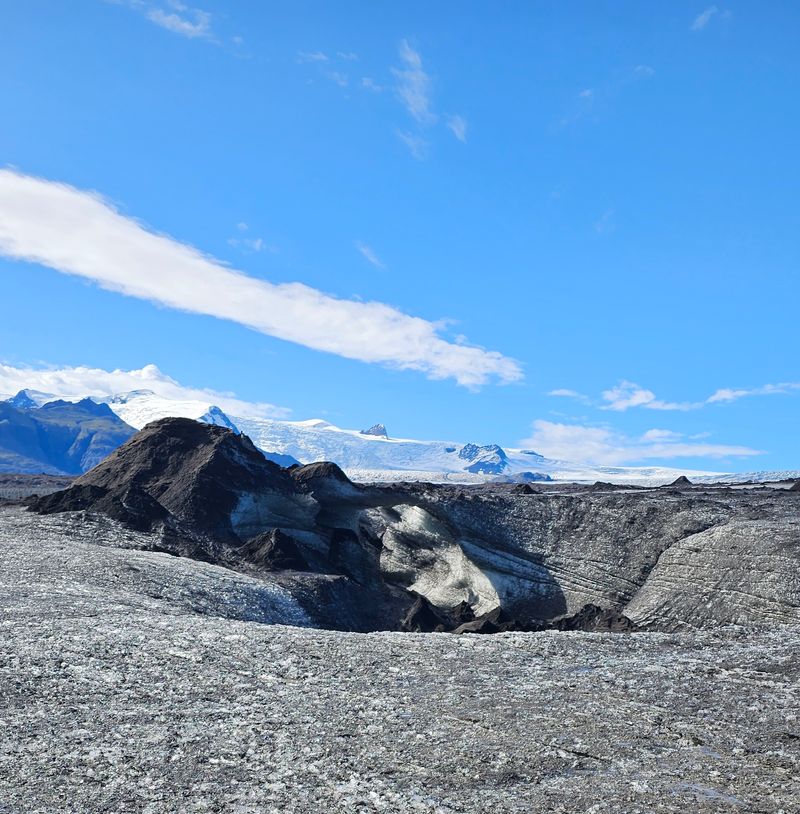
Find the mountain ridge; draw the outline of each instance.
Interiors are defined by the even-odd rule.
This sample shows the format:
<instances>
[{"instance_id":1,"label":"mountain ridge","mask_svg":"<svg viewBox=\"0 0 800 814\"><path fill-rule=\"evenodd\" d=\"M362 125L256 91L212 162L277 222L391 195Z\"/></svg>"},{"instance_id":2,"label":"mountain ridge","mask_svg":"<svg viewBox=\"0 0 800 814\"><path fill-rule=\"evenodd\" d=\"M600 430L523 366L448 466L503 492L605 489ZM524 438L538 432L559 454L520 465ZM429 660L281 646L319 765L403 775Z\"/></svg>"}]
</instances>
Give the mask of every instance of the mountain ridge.
<instances>
[{"instance_id":1,"label":"mountain ridge","mask_svg":"<svg viewBox=\"0 0 800 814\"><path fill-rule=\"evenodd\" d=\"M421 481L475 484L497 480L519 482L555 480L591 483L598 481L635 485L666 485L683 474L693 480L766 480L800 476L800 472L765 473L753 472L741 478L734 473L720 473L656 466L623 467L597 466L545 458L533 450L506 448L491 443L482 445L455 441L427 441L387 436L384 425L373 425L369 431L342 429L323 419L293 421L229 414L210 401L166 398L146 389L91 397L92 401L106 404L122 421L139 430L151 421L167 417L191 418L247 434L269 459L283 466L326 460L335 461L354 481ZM55 396L26 389L12 399L24 394L41 407ZM65 401L78 401L78 396L68 396Z\"/></svg>"},{"instance_id":2,"label":"mountain ridge","mask_svg":"<svg viewBox=\"0 0 800 814\"><path fill-rule=\"evenodd\" d=\"M97 465L122 443L137 431L124 422L107 406L87 398L76 402L61 400L50 401L40 406L14 406L37 404L28 393L22 391L10 401L0 402L0 472L64 475L78 475Z\"/></svg>"}]
</instances>

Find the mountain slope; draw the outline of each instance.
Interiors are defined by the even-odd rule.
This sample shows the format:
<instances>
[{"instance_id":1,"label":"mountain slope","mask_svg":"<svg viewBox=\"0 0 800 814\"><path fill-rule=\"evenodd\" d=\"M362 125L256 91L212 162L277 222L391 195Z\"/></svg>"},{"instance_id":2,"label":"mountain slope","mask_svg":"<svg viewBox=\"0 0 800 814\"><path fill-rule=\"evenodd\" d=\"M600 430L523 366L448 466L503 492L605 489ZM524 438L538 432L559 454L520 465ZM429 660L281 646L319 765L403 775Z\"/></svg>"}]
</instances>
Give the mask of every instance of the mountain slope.
<instances>
[{"instance_id":1,"label":"mountain slope","mask_svg":"<svg viewBox=\"0 0 800 814\"><path fill-rule=\"evenodd\" d=\"M216 405L200 400L170 399L148 390L136 390L131 392L93 397L93 401L105 404L128 425L140 429L152 421L168 417L190 418L247 434L269 459L283 466L325 460L336 462L351 479L358 481L414 481L480 483L496 480L519 482L545 480L587 482L603 481L635 485L654 485L670 483L681 475L688 475L693 481L705 478L719 479L719 474L668 467L612 467L549 459L529 450L503 448L495 444L481 445L456 441L426 441L389 437L384 426L377 424L365 431L343 429L323 420L287 421L248 416L228 415ZM17 395L21 404L41 404L52 396L29 390ZM772 473L748 473L747 480L775 480ZM18 463L23 471L31 471L28 460ZM730 474L732 480L741 479Z\"/></svg>"},{"instance_id":2,"label":"mountain slope","mask_svg":"<svg viewBox=\"0 0 800 814\"><path fill-rule=\"evenodd\" d=\"M115 449L134 434L135 430L124 422L106 405L87 399L78 402L52 401L40 407L24 393L13 398L16 405L35 405L19 408L8 402L0 402L0 472L63 474L81 474L102 461Z\"/></svg>"},{"instance_id":3,"label":"mountain slope","mask_svg":"<svg viewBox=\"0 0 800 814\"><path fill-rule=\"evenodd\" d=\"M150 422L169 417L178 417L189 418L229 429L238 432L238 428L219 407L209 403L196 400L175 400L162 397L149 390L137 390L126 393L116 394L103 399L95 399L106 403L123 421L139 430Z\"/></svg>"},{"instance_id":4,"label":"mountain slope","mask_svg":"<svg viewBox=\"0 0 800 814\"><path fill-rule=\"evenodd\" d=\"M631 629L632 624L657 631L735 623L766 627L800 622L799 523L800 494L784 489L728 489L687 484L664 489L620 489L564 485L533 492L502 483L464 488L429 484L355 485L334 464L318 463L286 471L267 461L245 435L185 419L165 419L152 423L64 491L37 498L32 508L46 514L84 510L108 515L138 530L157 532L150 542L156 549L271 577L288 589L318 626L360 630L388 629L493 632L512 629Z\"/></svg>"}]
</instances>

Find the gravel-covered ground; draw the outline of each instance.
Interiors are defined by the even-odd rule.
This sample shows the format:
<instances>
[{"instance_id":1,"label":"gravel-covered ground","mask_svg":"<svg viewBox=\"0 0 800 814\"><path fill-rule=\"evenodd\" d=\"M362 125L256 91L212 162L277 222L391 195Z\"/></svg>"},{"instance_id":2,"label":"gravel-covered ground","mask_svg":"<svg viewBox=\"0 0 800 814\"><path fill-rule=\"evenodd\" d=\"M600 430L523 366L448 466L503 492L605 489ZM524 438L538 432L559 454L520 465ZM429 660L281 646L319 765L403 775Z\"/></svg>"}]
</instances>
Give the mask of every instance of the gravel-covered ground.
<instances>
[{"instance_id":1,"label":"gravel-covered ground","mask_svg":"<svg viewBox=\"0 0 800 814\"><path fill-rule=\"evenodd\" d=\"M110 547L114 542L135 546L135 537L108 522L82 525L70 517L36 518L17 509L0 511L0 811L4 812L448 812L755 812L788 814L800 810L800 635L797 627L754 632L737 629L675 634L610 634L554 633L456 637L445 634L346 634L240 620L267 617L269 602L276 603L275 619L298 611L277 589L220 568L164 555Z\"/></svg>"}]
</instances>

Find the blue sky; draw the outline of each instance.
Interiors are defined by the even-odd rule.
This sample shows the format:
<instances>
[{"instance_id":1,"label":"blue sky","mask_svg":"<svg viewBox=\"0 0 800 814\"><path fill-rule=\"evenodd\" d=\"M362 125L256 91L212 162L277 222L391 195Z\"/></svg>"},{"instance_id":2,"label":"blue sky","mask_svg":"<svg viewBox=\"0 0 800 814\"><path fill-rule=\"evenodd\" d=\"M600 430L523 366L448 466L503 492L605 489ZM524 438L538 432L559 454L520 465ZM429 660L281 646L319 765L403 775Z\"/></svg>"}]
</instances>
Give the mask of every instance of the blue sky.
<instances>
[{"instance_id":1,"label":"blue sky","mask_svg":"<svg viewBox=\"0 0 800 814\"><path fill-rule=\"evenodd\" d=\"M798 325L800 243L798 97L800 12L795 3L526 2L488 3L275 3L82 0L68 4L31 0L3 7L0 29L0 168L0 360L11 366L134 370L151 363L184 385L233 392L246 401L271 403L297 419L320 416L347 428L383 421L395 436L533 445L549 454L618 464L657 463L718 470L800 467Z\"/></svg>"}]
</instances>

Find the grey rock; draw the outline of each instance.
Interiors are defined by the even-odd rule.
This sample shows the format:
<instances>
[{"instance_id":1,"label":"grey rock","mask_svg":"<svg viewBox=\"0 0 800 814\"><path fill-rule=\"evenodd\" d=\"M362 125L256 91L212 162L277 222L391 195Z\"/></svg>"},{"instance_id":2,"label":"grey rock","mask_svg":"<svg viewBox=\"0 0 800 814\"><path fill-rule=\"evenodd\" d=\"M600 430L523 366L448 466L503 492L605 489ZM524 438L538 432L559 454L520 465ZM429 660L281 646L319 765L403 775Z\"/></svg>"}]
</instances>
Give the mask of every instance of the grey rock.
<instances>
[{"instance_id":1,"label":"grey rock","mask_svg":"<svg viewBox=\"0 0 800 814\"><path fill-rule=\"evenodd\" d=\"M359 431L363 435L367 435L385 438L388 439L388 434L385 425L381 423L377 423L366 429Z\"/></svg>"},{"instance_id":2,"label":"grey rock","mask_svg":"<svg viewBox=\"0 0 800 814\"><path fill-rule=\"evenodd\" d=\"M481 446L470 443L462 447L457 454L459 458L469 463L464 470L475 474L501 474L507 467L508 463L507 456L504 450L496 444Z\"/></svg>"},{"instance_id":3,"label":"grey rock","mask_svg":"<svg viewBox=\"0 0 800 814\"><path fill-rule=\"evenodd\" d=\"M70 514L39 516L6 508L0 518L0 811L18 814L63 812L137 814L414 812L418 814L527 814L538 811L560 814L720 814L724 812L794 813L800 794L800 630L793 626L752 631L743 628L629 635L556 632L462 636L398 633L359 634L309 629L300 604L273 577L255 578L202 562L138 550L152 535L133 532L102 516Z\"/></svg>"},{"instance_id":4,"label":"grey rock","mask_svg":"<svg viewBox=\"0 0 800 814\"><path fill-rule=\"evenodd\" d=\"M682 489L636 489L599 484L593 487L537 486L537 491L521 493L514 485L493 484L469 489L432 485L364 486L352 483L335 464L323 462L285 470L265 460L249 440L226 429L181 419L167 419L151 424L65 492L40 498L34 505L41 512L91 510L155 534L152 547L221 564L250 573L273 569L260 545L250 548L243 543L275 530L290 537L309 574L292 585L303 593L304 610L321 626L345 627L346 619L357 630L407 630L412 607L422 596L447 630L467 624L485 629L535 629L568 625L625 630L633 626L666 631L734 623L765 627L800 622L800 503L789 490L767 488L730 490L706 485ZM453 609L467 605L472 617L454 618Z\"/></svg>"}]
</instances>

